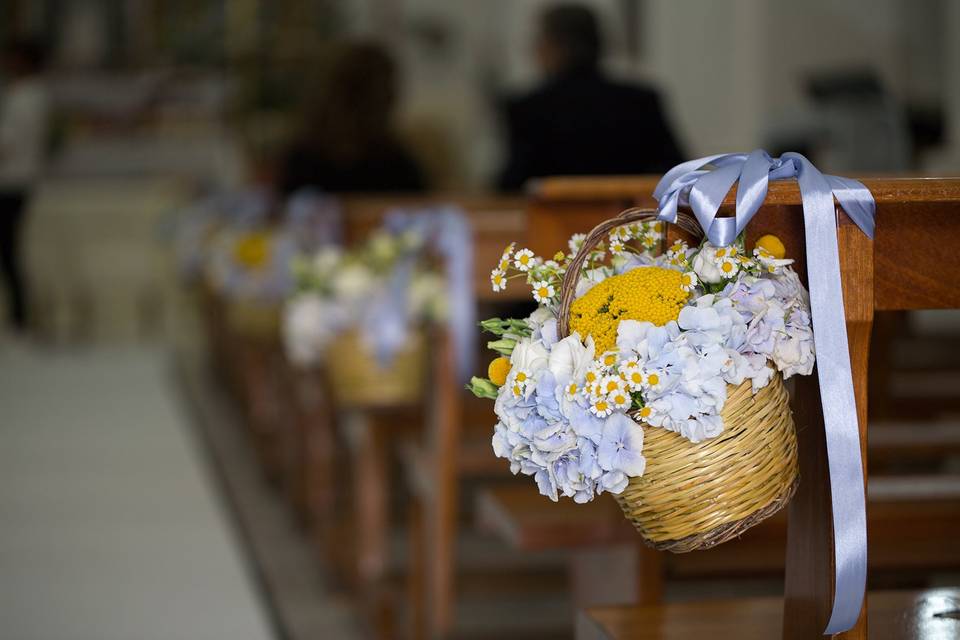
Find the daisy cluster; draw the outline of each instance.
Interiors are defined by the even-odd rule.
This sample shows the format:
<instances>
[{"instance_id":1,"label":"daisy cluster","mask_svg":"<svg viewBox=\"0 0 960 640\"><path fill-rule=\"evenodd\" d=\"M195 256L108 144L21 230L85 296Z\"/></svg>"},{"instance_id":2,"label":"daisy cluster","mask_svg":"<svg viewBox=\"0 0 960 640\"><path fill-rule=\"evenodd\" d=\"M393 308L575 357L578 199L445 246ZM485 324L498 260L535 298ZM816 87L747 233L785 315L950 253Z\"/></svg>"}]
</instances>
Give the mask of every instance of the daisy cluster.
<instances>
[{"instance_id":1,"label":"daisy cluster","mask_svg":"<svg viewBox=\"0 0 960 640\"><path fill-rule=\"evenodd\" d=\"M516 243L511 243L504 251L497 265L490 274L491 285L495 293L504 290L509 280L521 278L531 287L532 296L538 304L554 307L558 304L559 285L571 260L580 252L586 234L575 234L568 242L569 252L558 251L551 259L543 259L527 248L516 249ZM614 266L621 265L637 258L649 258L662 239L663 222L653 221L636 223L619 227L610 233L607 243L602 243L592 250L584 266L585 273L600 270L595 276L607 273L602 266L608 250Z\"/></svg>"},{"instance_id":2,"label":"daisy cluster","mask_svg":"<svg viewBox=\"0 0 960 640\"><path fill-rule=\"evenodd\" d=\"M562 494L582 503L603 492L620 493L630 478L642 475L646 463L642 452L644 428L668 428L695 443L722 433L724 427L721 415L728 387L750 381L754 392L767 385L777 370L785 377L811 373L814 361L808 297L776 237L762 237L750 255L739 245L718 248L706 242L693 249L679 241L658 257L639 250L606 266L587 261L576 294L580 301L601 283L634 282L647 289L641 293L649 299L680 300L652 310L649 304L620 303L605 284L597 290L616 313L594 314L582 333L575 330L562 340L558 335L556 302L551 294L530 317L520 320L491 319L480 325L499 338L488 345L502 355L489 366L489 378L473 378L470 387L477 395L493 399L498 422L493 435L494 454L509 460L513 472L533 476L541 492L555 501ZM665 270L677 274L673 278L658 275ZM537 259L526 256L535 267Z\"/></svg>"},{"instance_id":3,"label":"daisy cluster","mask_svg":"<svg viewBox=\"0 0 960 640\"><path fill-rule=\"evenodd\" d=\"M293 363L302 366L313 366L320 362L327 344L349 328L357 326L373 314L389 313L402 315L400 324L405 329L408 323L440 319L446 314L445 279L427 258L425 238L415 230L407 229L397 233L383 227L373 233L366 242L350 252L336 246L324 247L311 256L295 258L292 263L292 272L296 281L296 292L285 304L283 319L283 335L287 355ZM403 342L405 336L398 336L398 342Z\"/></svg>"}]
</instances>

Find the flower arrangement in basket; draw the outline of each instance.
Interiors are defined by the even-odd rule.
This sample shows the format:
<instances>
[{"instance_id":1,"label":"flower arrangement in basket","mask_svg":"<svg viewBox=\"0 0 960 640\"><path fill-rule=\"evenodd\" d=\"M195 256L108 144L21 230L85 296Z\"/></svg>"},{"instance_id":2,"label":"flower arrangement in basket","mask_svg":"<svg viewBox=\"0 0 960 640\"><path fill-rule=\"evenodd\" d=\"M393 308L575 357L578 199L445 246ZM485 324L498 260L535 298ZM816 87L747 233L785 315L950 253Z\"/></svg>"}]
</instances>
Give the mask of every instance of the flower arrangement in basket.
<instances>
[{"instance_id":1,"label":"flower arrangement in basket","mask_svg":"<svg viewBox=\"0 0 960 640\"><path fill-rule=\"evenodd\" d=\"M227 324L241 333L272 339L279 335L279 304L288 296L294 284L289 265L293 257L339 238L340 211L335 199L313 192L306 191L295 193L284 203L282 219L275 223L269 217L276 203L267 192L257 189L221 194L197 202L181 216L177 231L177 248L183 276L188 283L201 276L206 290L223 300Z\"/></svg>"},{"instance_id":2,"label":"flower arrangement in basket","mask_svg":"<svg viewBox=\"0 0 960 640\"><path fill-rule=\"evenodd\" d=\"M372 233L364 243L349 251L334 246L323 248L312 256L297 258L292 264L297 288L284 307L283 336L288 359L296 366L313 367L326 362L332 388L339 402L348 405L389 405L413 402L419 397L424 375L426 343L422 328L427 324L442 320L446 315L445 280L430 255L426 236L416 228L395 229L386 226Z\"/></svg>"},{"instance_id":3,"label":"flower arrangement in basket","mask_svg":"<svg viewBox=\"0 0 960 640\"><path fill-rule=\"evenodd\" d=\"M538 308L527 319L488 319L480 325L497 338L487 345L501 355L489 364L488 378L473 378L470 387L476 395L495 400L494 453L510 461L512 472L533 476L541 493L554 500L563 495L585 503L604 491L615 495L625 514L652 547L677 552L708 548L735 536L780 509L794 493L798 476L795 431L783 379L812 371L814 356L808 297L778 238L766 235L747 251L741 238L732 246L718 247L704 241L692 246L679 239L662 252L666 228L653 211L631 209L570 240L568 253L559 252L548 261L510 244L490 278L495 291L502 290L510 279L523 279L531 286ZM682 214L676 224L699 237L699 226Z\"/></svg>"},{"instance_id":4,"label":"flower arrangement in basket","mask_svg":"<svg viewBox=\"0 0 960 640\"><path fill-rule=\"evenodd\" d=\"M207 286L225 300L228 325L240 333L270 338L276 335L279 325L279 303L293 285L287 266L297 251L292 237L264 226L246 228L227 228L220 230L212 242L206 276Z\"/></svg>"}]
</instances>

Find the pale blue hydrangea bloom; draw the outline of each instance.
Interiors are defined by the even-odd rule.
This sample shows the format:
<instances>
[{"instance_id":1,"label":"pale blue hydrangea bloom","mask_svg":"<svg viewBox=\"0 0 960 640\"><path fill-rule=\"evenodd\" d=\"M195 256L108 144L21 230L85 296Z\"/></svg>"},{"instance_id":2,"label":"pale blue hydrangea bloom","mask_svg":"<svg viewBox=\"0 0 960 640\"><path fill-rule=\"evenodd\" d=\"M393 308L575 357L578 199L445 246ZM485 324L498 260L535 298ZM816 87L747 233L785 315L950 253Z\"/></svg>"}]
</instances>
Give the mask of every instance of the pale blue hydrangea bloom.
<instances>
[{"instance_id":1,"label":"pale blue hydrangea bloom","mask_svg":"<svg viewBox=\"0 0 960 640\"><path fill-rule=\"evenodd\" d=\"M644 463L642 455L642 429L622 412L603 420L589 412L586 398L579 394L569 395L567 387L571 382L581 384L586 371L593 362L594 352L592 338L584 345L576 334L553 344L548 353L542 334L540 338L524 338L519 341L511 356L511 371L495 402L495 411L500 421L495 428L492 443L495 455L510 460L512 472L533 476L541 493L555 501L562 495L584 503L603 491L618 493L625 488L629 477L642 474ZM526 380L517 382L520 371Z\"/></svg>"}]
</instances>

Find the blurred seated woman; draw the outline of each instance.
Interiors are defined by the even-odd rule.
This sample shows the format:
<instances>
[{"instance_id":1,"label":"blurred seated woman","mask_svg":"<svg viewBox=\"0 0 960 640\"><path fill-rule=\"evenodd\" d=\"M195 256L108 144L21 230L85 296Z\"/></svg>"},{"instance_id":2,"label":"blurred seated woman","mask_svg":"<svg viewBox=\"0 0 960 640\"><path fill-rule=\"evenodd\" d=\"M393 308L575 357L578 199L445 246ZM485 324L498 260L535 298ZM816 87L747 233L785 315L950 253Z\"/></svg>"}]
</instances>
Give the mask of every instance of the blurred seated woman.
<instances>
[{"instance_id":1,"label":"blurred seated woman","mask_svg":"<svg viewBox=\"0 0 960 640\"><path fill-rule=\"evenodd\" d=\"M346 43L335 49L328 69L314 93L308 100L298 135L283 157L280 169L280 189L286 195L306 186L328 192L407 192L424 190L422 170L394 132L392 117L397 95L397 70L392 58L378 45L367 43Z\"/></svg>"}]
</instances>

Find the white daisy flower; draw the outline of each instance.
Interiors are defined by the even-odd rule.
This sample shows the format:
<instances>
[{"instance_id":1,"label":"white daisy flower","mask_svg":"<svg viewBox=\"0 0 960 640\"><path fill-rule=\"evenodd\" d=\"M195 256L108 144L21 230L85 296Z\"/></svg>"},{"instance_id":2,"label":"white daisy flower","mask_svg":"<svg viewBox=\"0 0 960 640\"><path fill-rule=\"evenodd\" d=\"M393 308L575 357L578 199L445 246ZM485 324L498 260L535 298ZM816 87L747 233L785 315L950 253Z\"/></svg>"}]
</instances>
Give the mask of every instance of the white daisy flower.
<instances>
[{"instance_id":1,"label":"white daisy flower","mask_svg":"<svg viewBox=\"0 0 960 640\"><path fill-rule=\"evenodd\" d=\"M600 382L600 391L604 394L608 395L617 392L626 392L626 384L619 376L609 375L603 378Z\"/></svg>"},{"instance_id":2,"label":"white daisy flower","mask_svg":"<svg viewBox=\"0 0 960 640\"><path fill-rule=\"evenodd\" d=\"M512 241L504 250L501 260L509 260L513 253L516 243Z\"/></svg>"},{"instance_id":3,"label":"white daisy flower","mask_svg":"<svg viewBox=\"0 0 960 640\"><path fill-rule=\"evenodd\" d=\"M632 398L629 392L625 389L619 389L608 394L608 399L615 409L622 410L628 409L632 403Z\"/></svg>"},{"instance_id":4,"label":"white daisy flower","mask_svg":"<svg viewBox=\"0 0 960 640\"><path fill-rule=\"evenodd\" d=\"M620 365L619 370L620 376L629 387L631 391L640 391L643 387L644 375L636 357L626 361Z\"/></svg>"},{"instance_id":5,"label":"white daisy flower","mask_svg":"<svg viewBox=\"0 0 960 640\"><path fill-rule=\"evenodd\" d=\"M490 279L493 291L497 292L501 291L505 288L507 281L505 274L501 269L494 269L490 275Z\"/></svg>"},{"instance_id":6,"label":"white daisy flower","mask_svg":"<svg viewBox=\"0 0 960 640\"><path fill-rule=\"evenodd\" d=\"M576 398L580 391L580 386L575 382L571 381L566 385L565 390L565 397L567 400L572 401Z\"/></svg>"},{"instance_id":7,"label":"white daisy flower","mask_svg":"<svg viewBox=\"0 0 960 640\"><path fill-rule=\"evenodd\" d=\"M507 382L507 385L511 390L515 397L522 397L526 392L533 379L530 370L520 368L510 372Z\"/></svg>"},{"instance_id":8,"label":"white daisy flower","mask_svg":"<svg viewBox=\"0 0 960 640\"><path fill-rule=\"evenodd\" d=\"M592 388L592 386L599 383L604 376L603 368L600 364L595 362L592 366L587 369L584 378L584 384L585 388Z\"/></svg>"},{"instance_id":9,"label":"white daisy flower","mask_svg":"<svg viewBox=\"0 0 960 640\"><path fill-rule=\"evenodd\" d=\"M572 255L576 254L582 246L586 238L586 234L582 233L579 233L572 235L568 242L569 247Z\"/></svg>"},{"instance_id":10,"label":"white daisy flower","mask_svg":"<svg viewBox=\"0 0 960 640\"><path fill-rule=\"evenodd\" d=\"M659 236L655 233L648 232L643 234L641 238L641 243L645 248L649 250L655 248L659 240Z\"/></svg>"},{"instance_id":11,"label":"white daisy flower","mask_svg":"<svg viewBox=\"0 0 960 640\"><path fill-rule=\"evenodd\" d=\"M548 280L542 280L533 284L533 296L536 302L543 304L549 303L551 298L555 295L555 288Z\"/></svg>"},{"instance_id":12,"label":"white daisy flower","mask_svg":"<svg viewBox=\"0 0 960 640\"><path fill-rule=\"evenodd\" d=\"M704 248L705 251L709 250L710 253L715 262L719 263L724 259L729 257L735 254L733 247L727 246L716 247L710 246L709 249L706 245Z\"/></svg>"},{"instance_id":13,"label":"white daisy flower","mask_svg":"<svg viewBox=\"0 0 960 640\"><path fill-rule=\"evenodd\" d=\"M686 259L688 248L687 244L681 240L677 240L667 249L667 256L672 260L686 261Z\"/></svg>"},{"instance_id":14,"label":"white daisy flower","mask_svg":"<svg viewBox=\"0 0 960 640\"><path fill-rule=\"evenodd\" d=\"M527 247L516 252L514 256L514 265L519 271L526 272L535 265L534 253Z\"/></svg>"},{"instance_id":15,"label":"white daisy flower","mask_svg":"<svg viewBox=\"0 0 960 640\"><path fill-rule=\"evenodd\" d=\"M619 353L615 351L607 351L600 359L604 367L614 367L617 365L619 357Z\"/></svg>"},{"instance_id":16,"label":"white daisy flower","mask_svg":"<svg viewBox=\"0 0 960 640\"><path fill-rule=\"evenodd\" d=\"M729 256L720 260L717 266L723 278L733 278L739 271L741 266L739 260L737 260L735 255Z\"/></svg>"},{"instance_id":17,"label":"white daisy flower","mask_svg":"<svg viewBox=\"0 0 960 640\"><path fill-rule=\"evenodd\" d=\"M681 289L687 292L690 292L694 290L698 284L698 279L696 275L692 270L681 274Z\"/></svg>"},{"instance_id":18,"label":"white daisy flower","mask_svg":"<svg viewBox=\"0 0 960 640\"><path fill-rule=\"evenodd\" d=\"M657 390L661 387L663 380L661 374L655 371L646 371L643 376L643 388L646 389Z\"/></svg>"},{"instance_id":19,"label":"white daisy flower","mask_svg":"<svg viewBox=\"0 0 960 640\"><path fill-rule=\"evenodd\" d=\"M592 400L589 411L598 417L603 418L607 417L613 413L613 406L606 396L600 396Z\"/></svg>"},{"instance_id":20,"label":"white daisy flower","mask_svg":"<svg viewBox=\"0 0 960 640\"><path fill-rule=\"evenodd\" d=\"M650 405L646 405L638 410L635 415L640 421L646 422L655 417L655 413L653 409Z\"/></svg>"},{"instance_id":21,"label":"white daisy flower","mask_svg":"<svg viewBox=\"0 0 960 640\"><path fill-rule=\"evenodd\" d=\"M617 241L621 243L628 241L630 238L630 231L628 227L617 227L609 233L609 242L612 244Z\"/></svg>"},{"instance_id":22,"label":"white daisy flower","mask_svg":"<svg viewBox=\"0 0 960 640\"><path fill-rule=\"evenodd\" d=\"M765 249L758 247L753 252L759 267L763 270L773 274L777 274L782 272L783 268L793 263L793 259L777 259Z\"/></svg>"},{"instance_id":23,"label":"white daisy flower","mask_svg":"<svg viewBox=\"0 0 960 640\"><path fill-rule=\"evenodd\" d=\"M609 246L610 251L612 255L618 255L622 254L625 250L625 246L620 239L611 239Z\"/></svg>"}]
</instances>

